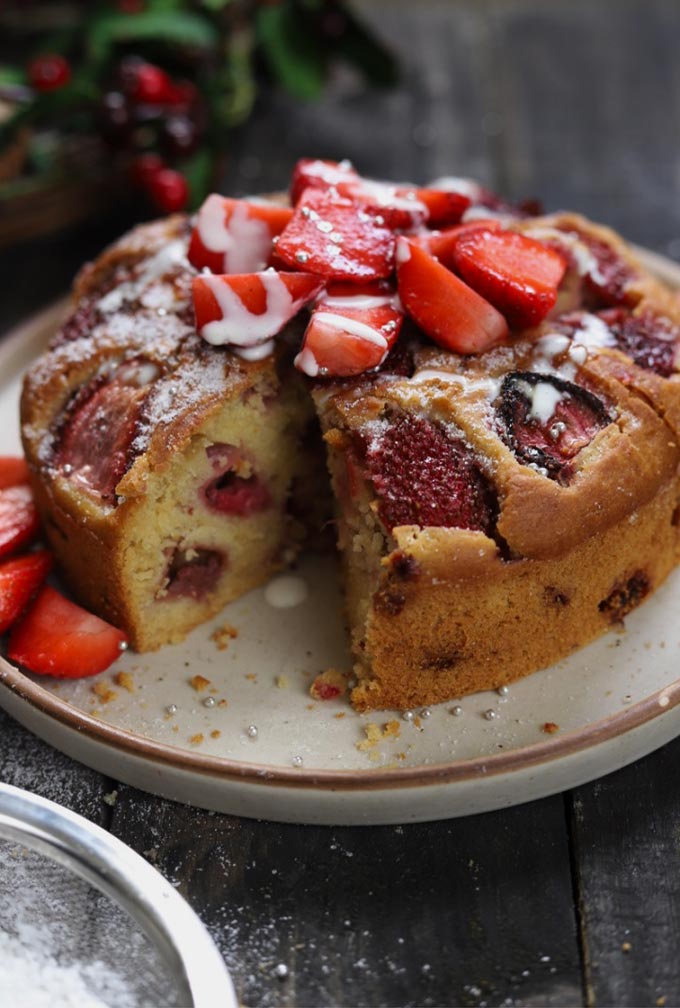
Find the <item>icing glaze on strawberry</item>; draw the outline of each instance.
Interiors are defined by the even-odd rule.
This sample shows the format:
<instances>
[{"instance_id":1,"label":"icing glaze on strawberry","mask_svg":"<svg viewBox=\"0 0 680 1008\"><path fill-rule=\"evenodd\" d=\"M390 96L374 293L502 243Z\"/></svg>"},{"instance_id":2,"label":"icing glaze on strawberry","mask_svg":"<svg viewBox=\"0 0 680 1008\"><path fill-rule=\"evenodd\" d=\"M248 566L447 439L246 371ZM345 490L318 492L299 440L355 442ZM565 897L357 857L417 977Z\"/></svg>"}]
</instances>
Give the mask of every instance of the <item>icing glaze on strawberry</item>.
<instances>
[{"instance_id":1,"label":"icing glaze on strawberry","mask_svg":"<svg viewBox=\"0 0 680 1008\"><path fill-rule=\"evenodd\" d=\"M226 567L226 556L220 551L198 547L177 548L170 558L165 577L166 583L160 594L173 598L188 597L196 600L204 597L214 590L221 574Z\"/></svg>"},{"instance_id":2,"label":"icing glaze on strawberry","mask_svg":"<svg viewBox=\"0 0 680 1008\"><path fill-rule=\"evenodd\" d=\"M567 483L571 473L569 462L589 443L598 431L608 425L612 419L604 403L589 390L558 377L532 372L511 372L503 381L499 397L494 404L497 418L496 428L499 435L521 462L562 483Z\"/></svg>"},{"instance_id":3,"label":"icing glaze on strawberry","mask_svg":"<svg viewBox=\"0 0 680 1008\"><path fill-rule=\"evenodd\" d=\"M576 228L570 228L590 253L593 261L589 263L583 262L579 264L584 277L586 307L601 308L620 305L629 303L628 287L636 278L636 274L632 267L607 242Z\"/></svg>"},{"instance_id":4,"label":"icing glaze on strawberry","mask_svg":"<svg viewBox=\"0 0 680 1008\"><path fill-rule=\"evenodd\" d=\"M201 496L210 509L225 515L245 517L265 509L271 505L271 495L267 487L252 470L252 465L237 447L229 444L216 444L208 447L206 451L216 475L201 488Z\"/></svg>"},{"instance_id":5,"label":"icing glaze on strawberry","mask_svg":"<svg viewBox=\"0 0 680 1008\"><path fill-rule=\"evenodd\" d=\"M271 254L273 237L281 233L291 218L293 213L291 208L272 203L230 199L213 193L205 200L198 213L190 242L188 256L190 262L198 269L207 268L217 274L241 274L265 270Z\"/></svg>"},{"instance_id":6,"label":"icing glaze on strawberry","mask_svg":"<svg viewBox=\"0 0 680 1008\"><path fill-rule=\"evenodd\" d=\"M471 450L459 436L449 434L442 426L417 416L404 415L391 422L386 430L365 446L364 463L378 498L379 517L388 530L404 525L453 527L491 532L496 515L496 499L491 484L481 470Z\"/></svg>"},{"instance_id":7,"label":"icing glaze on strawberry","mask_svg":"<svg viewBox=\"0 0 680 1008\"><path fill-rule=\"evenodd\" d=\"M674 372L680 339L680 328L668 319L647 311L639 315L633 315L625 309L615 308L599 312L597 316L606 323L614 337L617 347L631 357L638 366L655 372L666 379Z\"/></svg>"}]
</instances>

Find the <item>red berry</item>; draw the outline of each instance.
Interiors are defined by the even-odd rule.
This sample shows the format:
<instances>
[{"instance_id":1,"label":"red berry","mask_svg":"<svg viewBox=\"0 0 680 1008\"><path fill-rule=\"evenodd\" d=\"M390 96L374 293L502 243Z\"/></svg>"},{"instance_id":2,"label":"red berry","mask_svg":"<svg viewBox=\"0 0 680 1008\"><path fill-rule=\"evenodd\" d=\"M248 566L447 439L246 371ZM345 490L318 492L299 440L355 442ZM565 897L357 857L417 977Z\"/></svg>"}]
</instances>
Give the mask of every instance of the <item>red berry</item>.
<instances>
[{"instance_id":1,"label":"red berry","mask_svg":"<svg viewBox=\"0 0 680 1008\"><path fill-rule=\"evenodd\" d=\"M173 84L168 74L158 66L149 63L141 62L135 65L131 65L128 80L129 95L135 102L151 104L162 104L166 102L173 91Z\"/></svg>"},{"instance_id":2,"label":"red berry","mask_svg":"<svg viewBox=\"0 0 680 1008\"><path fill-rule=\"evenodd\" d=\"M131 175L133 183L140 188L148 189L154 180L165 167L165 163L159 155L152 153L147 153L141 155L134 160L131 166Z\"/></svg>"},{"instance_id":3,"label":"red berry","mask_svg":"<svg viewBox=\"0 0 680 1008\"><path fill-rule=\"evenodd\" d=\"M71 78L71 68L67 60L59 54L44 54L34 59L28 66L28 75L30 83L35 89L41 92L50 92L58 89L67 84Z\"/></svg>"},{"instance_id":4,"label":"red berry","mask_svg":"<svg viewBox=\"0 0 680 1008\"><path fill-rule=\"evenodd\" d=\"M187 204L189 196L189 189L186 179L181 173L169 168L164 168L155 175L150 181L148 188L149 193L153 201L160 210L169 213L182 210Z\"/></svg>"}]
</instances>

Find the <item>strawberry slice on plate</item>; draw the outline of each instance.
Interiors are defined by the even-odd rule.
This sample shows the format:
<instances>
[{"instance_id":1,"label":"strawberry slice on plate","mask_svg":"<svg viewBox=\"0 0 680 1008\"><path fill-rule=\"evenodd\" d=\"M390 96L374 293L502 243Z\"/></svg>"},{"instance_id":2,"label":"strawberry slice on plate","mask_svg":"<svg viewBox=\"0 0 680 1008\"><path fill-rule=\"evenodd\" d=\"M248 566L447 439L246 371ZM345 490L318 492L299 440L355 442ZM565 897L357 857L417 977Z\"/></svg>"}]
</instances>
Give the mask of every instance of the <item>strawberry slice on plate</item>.
<instances>
[{"instance_id":1,"label":"strawberry slice on plate","mask_svg":"<svg viewBox=\"0 0 680 1008\"><path fill-rule=\"evenodd\" d=\"M426 188L420 188L415 191L415 198L426 206L428 212L427 225L432 228L447 227L458 223L463 214L470 204L470 198L459 192Z\"/></svg>"},{"instance_id":2,"label":"strawberry slice on plate","mask_svg":"<svg viewBox=\"0 0 680 1008\"><path fill-rule=\"evenodd\" d=\"M272 239L283 231L293 215L292 208L264 201L230 199L217 194L211 194L205 200L198 213L190 241L188 253L189 261L198 269L208 268L211 272L219 274L240 274L259 271L266 267L272 251Z\"/></svg>"},{"instance_id":3,"label":"strawberry slice on plate","mask_svg":"<svg viewBox=\"0 0 680 1008\"><path fill-rule=\"evenodd\" d=\"M361 179L348 160L340 162L316 159L302 159L297 162L293 171L290 189L290 198L293 205L297 204L305 189L318 189L324 191L337 187L345 183L356 183Z\"/></svg>"},{"instance_id":4,"label":"strawberry slice on plate","mask_svg":"<svg viewBox=\"0 0 680 1008\"><path fill-rule=\"evenodd\" d=\"M453 247L453 260L456 271L478 293L502 312L512 327L520 329L537 325L546 317L556 302L558 288L567 267L566 259L559 251L536 240L511 231L493 231L487 228L462 234Z\"/></svg>"},{"instance_id":5,"label":"strawberry slice on plate","mask_svg":"<svg viewBox=\"0 0 680 1008\"><path fill-rule=\"evenodd\" d=\"M39 531L39 522L31 489L26 483L0 489L0 558L8 555L29 544L37 535Z\"/></svg>"},{"instance_id":6,"label":"strawberry slice on plate","mask_svg":"<svg viewBox=\"0 0 680 1008\"><path fill-rule=\"evenodd\" d=\"M454 251L461 236L481 229L496 231L502 230L502 226L498 220L481 218L441 230L435 230L414 236L414 240L449 269L455 269L454 256Z\"/></svg>"},{"instance_id":7,"label":"strawberry slice on plate","mask_svg":"<svg viewBox=\"0 0 680 1008\"><path fill-rule=\"evenodd\" d=\"M508 335L508 326L503 316L490 304L415 242L400 236L397 241L396 253L398 290L401 301L407 312L432 340L444 348L463 354L480 353L504 341Z\"/></svg>"},{"instance_id":8,"label":"strawberry slice on plate","mask_svg":"<svg viewBox=\"0 0 680 1008\"><path fill-rule=\"evenodd\" d=\"M13 456L0 456L0 489L24 483L28 483L29 479L29 472L27 464L23 457Z\"/></svg>"},{"instance_id":9,"label":"strawberry slice on plate","mask_svg":"<svg viewBox=\"0 0 680 1008\"><path fill-rule=\"evenodd\" d=\"M323 289L323 279L307 273L278 272L272 269L260 273L216 276L206 274L193 278L193 298L197 328L201 336L212 345L233 345L247 359L258 359L272 351L271 340L302 307Z\"/></svg>"},{"instance_id":10,"label":"strawberry slice on plate","mask_svg":"<svg viewBox=\"0 0 680 1008\"><path fill-rule=\"evenodd\" d=\"M47 584L41 590L32 606L10 634L7 652L9 658L33 672L61 678L78 678L97 674L110 666L127 646L126 636L119 630L67 599Z\"/></svg>"},{"instance_id":11,"label":"strawberry slice on plate","mask_svg":"<svg viewBox=\"0 0 680 1008\"><path fill-rule=\"evenodd\" d=\"M18 620L43 582L52 565L52 556L46 551L39 551L6 561L0 565L0 633L3 633Z\"/></svg>"},{"instance_id":12,"label":"strawberry slice on plate","mask_svg":"<svg viewBox=\"0 0 680 1008\"><path fill-rule=\"evenodd\" d=\"M362 286L338 283L329 285L327 292L317 304L305 333L301 350L295 360L296 367L311 377L323 376L342 377L356 375L379 366L384 360L397 339L403 320L403 314L394 290L381 283Z\"/></svg>"},{"instance_id":13,"label":"strawberry slice on plate","mask_svg":"<svg viewBox=\"0 0 680 1008\"><path fill-rule=\"evenodd\" d=\"M331 190L325 192L308 188L302 195L289 224L279 237L276 246L277 254L291 267L308 271L330 279L347 280L362 283L387 277L392 273L395 238L391 230L380 222L380 217Z\"/></svg>"}]
</instances>

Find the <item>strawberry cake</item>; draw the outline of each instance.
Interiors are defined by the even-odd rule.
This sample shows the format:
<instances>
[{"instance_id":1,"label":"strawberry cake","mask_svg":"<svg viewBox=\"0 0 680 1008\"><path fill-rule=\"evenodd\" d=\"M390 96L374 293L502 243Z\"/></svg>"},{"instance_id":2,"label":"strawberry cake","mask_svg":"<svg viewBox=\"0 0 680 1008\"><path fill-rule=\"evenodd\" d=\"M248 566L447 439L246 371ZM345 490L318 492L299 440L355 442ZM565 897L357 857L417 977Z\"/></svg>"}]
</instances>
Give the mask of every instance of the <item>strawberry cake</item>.
<instances>
[{"instance_id":1,"label":"strawberry cake","mask_svg":"<svg viewBox=\"0 0 680 1008\"><path fill-rule=\"evenodd\" d=\"M235 200L211 194L192 221L180 216L136 228L80 273L71 316L26 377L21 407L23 440L39 512L58 565L79 601L126 633L133 647L144 652L172 642L287 564L332 515L340 549L355 667L351 696L357 710L430 704L505 684L558 660L618 623L660 584L679 560L680 307L675 296L645 270L617 235L574 214L539 215L532 206L511 206L468 179L444 179L427 188L365 180L348 164L305 160L295 168L289 198Z\"/></svg>"}]
</instances>

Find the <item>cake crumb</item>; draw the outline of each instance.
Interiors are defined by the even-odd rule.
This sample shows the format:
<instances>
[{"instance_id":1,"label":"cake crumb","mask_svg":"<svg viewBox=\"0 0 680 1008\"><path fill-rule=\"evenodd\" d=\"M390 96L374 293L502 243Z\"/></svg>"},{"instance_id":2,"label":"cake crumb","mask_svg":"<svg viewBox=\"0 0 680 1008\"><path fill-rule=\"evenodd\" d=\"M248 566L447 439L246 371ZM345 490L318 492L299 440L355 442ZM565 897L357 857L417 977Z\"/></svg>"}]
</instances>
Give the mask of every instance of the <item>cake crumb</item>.
<instances>
[{"instance_id":1,"label":"cake crumb","mask_svg":"<svg viewBox=\"0 0 680 1008\"><path fill-rule=\"evenodd\" d=\"M216 730L211 731L210 736L210 737L214 739L218 739L222 736L220 735L222 734L220 730L214 729Z\"/></svg>"},{"instance_id":2,"label":"cake crumb","mask_svg":"<svg viewBox=\"0 0 680 1008\"><path fill-rule=\"evenodd\" d=\"M345 711L341 711L334 714L334 718L337 719L342 719L346 717L346 713Z\"/></svg>"},{"instance_id":3,"label":"cake crumb","mask_svg":"<svg viewBox=\"0 0 680 1008\"><path fill-rule=\"evenodd\" d=\"M364 726L364 730L366 738L356 743L356 748L361 751L368 751L374 749L381 740L391 738L399 738L401 727L398 721L392 719L381 727L373 721Z\"/></svg>"},{"instance_id":4,"label":"cake crumb","mask_svg":"<svg viewBox=\"0 0 680 1008\"><path fill-rule=\"evenodd\" d=\"M275 677L275 684L277 688L282 689L287 689L289 686L289 680L287 676L283 675L279 675Z\"/></svg>"},{"instance_id":5,"label":"cake crumb","mask_svg":"<svg viewBox=\"0 0 680 1008\"><path fill-rule=\"evenodd\" d=\"M229 702L225 699L223 698L218 701L218 702L217 706L221 708L227 707Z\"/></svg>"},{"instance_id":6,"label":"cake crumb","mask_svg":"<svg viewBox=\"0 0 680 1008\"><path fill-rule=\"evenodd\" d=\"M102 703L107 704L117 698L118 694L115 690L111 689L105 682L96 682L91 688L92 692L100 699Z\"/></svg>"},{"instance_id":7,"label":"cake crumb","mask_svg":"<svg viewBox=\"0 0 680 1008\"><path fill-rule=\"evenodd\" d=\"M542 726L541 731L547 734L553 734L559 731L559 724L552 722L545 722Z\"/></svg>"},{"instance_id":8,"label":"cake crumb","mask_svg":"<svg viewBox=\"0 0 680 1008\"><path fill-rule=\"evenodd\" d=\"M111 807L115 806L117 802L119 792L115 789L108 793L103 796L103 801Z\"/></svg>"},{"instance_id":9,"label":"cake crumb","mask_svg":"<svg viewBox=\"0 0 680 1008\"><path fill-rule=\"evenodd\" d=\"M343 673L334 668L330 668L316 676L311 685L309 692L311 697L315 700L326 700L333 699L342 696L346 693L347 686L346 677Z\"/></svg>"},{"instance_id":10,"label":"cake crumb","mask_svg":"<svg viewBox=\"0 0 680 1008\"><path fill-rule=\"evenodd\" d=\"M628 953L632 950L632 946L630 942L626 941L621 944L621 949L624 953Z\"/></svg>"},{"instance_id":11,"label":"cake crumb","mask_svg":"<svg viewBox=\"0 0 680 1008\"><path fill-rule=\"evenodd\" d=\"M221 626L215 629L210 638L215 644L218 650L222 651L227 649L231 640L238 637L238 630L227 622Z\"/></svg>"},{"instance_id":12,"label":"cake crumb","mask_svg":"<svg viewBox=\"0 0 680 1008\"><path fill-rule=\"evenodd\" d=\"M247 673L244 677L247 681L257 682L257 675L254 673Z\"/></svg>"},{"instance_id":13,"label":"cake crumb","mask_svg":"<svg viewBox=\"0 0 680 1008\"><path fill-rule=\"evenodd\" d=\"M190 744L195 745L201 745L204 741L204 737L203 733L197 733L193 735L189 738Z\"/></svg>"},{"instance_id":14,"label":"cake crumb","mask_svg":"<svg viewBox=\"0 0 680 1008\"><path fill-rule=\"evenodd\" d=\"M658 1008L665 1008L666 1003L667 999L665 995L662 995L657 998L655 1003Z\"/></svg>"},{"instance_id":15,"label":"cake crumb","mask_svg":"<svg viewBox=\"0 0 680 1008\"><path fill-rule=\"evenodd\" d=\"M114 680L116 684L130 693L135 693L135 685L133 677L131 673L123 671L119 671Z\"/></svg>"},{"instance_id":16,"label":"cake crumb","mask_svg":"<svg viewBox=\"0 0 680 1008\"><path fill-rule=\"evenodd\" d=\"M189 681L190 686L197 692L202 692L210 685L211 681L205 677L199 674L195 674Z\"/></svg>"}]
</instances>

